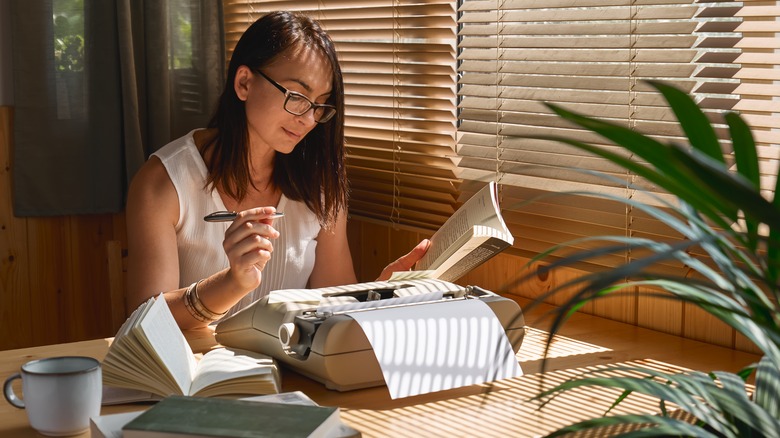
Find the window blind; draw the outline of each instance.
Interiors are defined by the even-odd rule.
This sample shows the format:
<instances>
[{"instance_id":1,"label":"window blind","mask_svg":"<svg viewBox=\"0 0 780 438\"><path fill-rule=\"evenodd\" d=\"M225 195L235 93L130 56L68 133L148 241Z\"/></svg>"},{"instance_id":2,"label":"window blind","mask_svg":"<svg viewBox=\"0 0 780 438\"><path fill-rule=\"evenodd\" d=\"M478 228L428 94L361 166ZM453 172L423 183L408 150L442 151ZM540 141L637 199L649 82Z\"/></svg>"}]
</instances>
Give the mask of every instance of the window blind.
<instances>
[{"instance_id":1,"label":"window blind","mask_svg":"<svg viewBox=\"0 0 780 438\"><path fill-rule=\"evenodd\" d=\"M505 218L516 237L516 251L531 257L559 243L587 235L627 235L676 239L663 225L620 203L574 195L552 196L548 194L582 190L653 202L630 185L638 185L653 193L664 194L611 163L565 145L527 137L548 134L558 134L609 147L603 139L569 125L541 104L545 100L578 112L617 122L667 142L682 138L675 119L662 97L642 81L646 79L664 80L690 92L714 122L722 139L727 133L719 115L725 110L738 110L753 128L762 160L763 187L773 187L780 138L778 113L780 90L778 1L614 0L463 0L459 8L459 94L460 100L458 153L465 180L495 179L501 183ZM614 266L632 255L616 254L595 261L585 269ZM602 172L618 180L608 180L580 170Z\"/></svg>"},{"instance_id":2,"label":"window blind","mask_svg":"<svg viewBox=\"0 0 780 438\"><path fill-rule=\"evenodd\" d=\"M335 42L344 76L346 109L345 132L348 155L348 176L351 188L350 215L425 230L436 230L457 208L458 181L455 162L456 104L455 60L456 42L456 13L454 0L388 0L252 1L224 0L226 47L228 55L247 26L268 11L281 10L301 11L319 20Z\"/></svg>"}]
</instances>

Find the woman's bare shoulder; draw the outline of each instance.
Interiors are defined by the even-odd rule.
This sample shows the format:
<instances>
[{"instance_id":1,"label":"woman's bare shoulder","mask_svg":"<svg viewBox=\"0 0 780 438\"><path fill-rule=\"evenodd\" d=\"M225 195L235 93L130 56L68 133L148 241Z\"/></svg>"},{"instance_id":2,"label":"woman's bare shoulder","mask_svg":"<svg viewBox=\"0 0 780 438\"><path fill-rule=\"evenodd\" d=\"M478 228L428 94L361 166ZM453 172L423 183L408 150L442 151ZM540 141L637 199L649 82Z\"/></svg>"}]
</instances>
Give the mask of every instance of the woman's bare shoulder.
<instances>
[{"instance_id":1,"label":"woman's bare shoulder","mask_svg":"<svg viewBox=\"0 0 780 438\"><path fill-rule=\"evenodd\" d=\"M127 206L128 213L135 211L146 211L153 208L160 214L169 215L173 218L178 217L178 197L174 186L163 164L157 156L152 156L138 171L133 178L129 188Z\"/></svg>"},{"instance_id":2,"label":"woman's bare shoulder","mask_svg":"<svg viewBox=\"0 0 780 438\"><path fill-rule=\"evenodd\" d=\"M133 177L130 187L130 192L137 191L144 192L156 192L164 189L168 186L173 189L172 181L160 159L155 156L151 156L141 167Z\"/></svg>"}]
</instances>

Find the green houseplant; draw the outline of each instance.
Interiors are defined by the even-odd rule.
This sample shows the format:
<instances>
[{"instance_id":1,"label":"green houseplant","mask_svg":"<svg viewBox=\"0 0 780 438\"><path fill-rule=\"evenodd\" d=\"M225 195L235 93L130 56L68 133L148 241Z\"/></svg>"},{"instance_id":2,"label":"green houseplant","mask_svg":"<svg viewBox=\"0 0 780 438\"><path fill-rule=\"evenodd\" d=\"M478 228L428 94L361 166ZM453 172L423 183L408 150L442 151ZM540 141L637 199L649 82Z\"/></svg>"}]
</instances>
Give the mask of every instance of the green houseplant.
<instances>
[{"instance_id":1,"label":"green houseplant","mask_svg":"<svg viewBox=\"0 0 780 438\"><path fill-rule=\"evenodd\" d=\"M564 288L577 290L557 311L548 340L548 348L555 334L570 315L588 302L618 293L632 286L660 289L664 294L699 307L730 326L753 342L762 352L761 360L736 374L709 370L674 374L641 368L613 367L614 371L634 377L606 377L602 374L584 375L541 392L536 398L542 405L563 392L582 387L616 388L622 391L611 407L616 406L631 393L646 394L658 400L658 415L609 415L571 425L549 435L554 436L612 425L632 423L640 428L626 434L632 436L664 436L761 437L780 436L780 294L780 195L768 200L760 191L758 158L751 130L737 113L726 114L736 171L729 170L728 153L722 148L712 124L690 96L674 87L660 82L649 82L668 102L688 140L688 145L666 144L619 125L574 113L555 105L547 104L560 117L602 136L642 160L631 160L610 150L565 137L548 136L543 138L564 142L607 159L661 187L678 199L679 203L672 205L659 200L659 206L622 199L634 208L640 208L686 237L684 241L671 243L624 236L603 236L583 239L597 245L552 262L545 269L553 269L619 249L631 248L649 251L649 255L605 272L584 275L548 293L553 294ZM697 273L696 278L653 273L652 265L662 259L678 259ZM712 262L706 263L691 256L688 250L694 247L704 250ZM669 405L688 413L692 421L682 421L670 415ZM533 260L538 262L571 243L552 248ZM745 383L749 377L753 377L754 389Z\"/></svg>"}]
</instances>

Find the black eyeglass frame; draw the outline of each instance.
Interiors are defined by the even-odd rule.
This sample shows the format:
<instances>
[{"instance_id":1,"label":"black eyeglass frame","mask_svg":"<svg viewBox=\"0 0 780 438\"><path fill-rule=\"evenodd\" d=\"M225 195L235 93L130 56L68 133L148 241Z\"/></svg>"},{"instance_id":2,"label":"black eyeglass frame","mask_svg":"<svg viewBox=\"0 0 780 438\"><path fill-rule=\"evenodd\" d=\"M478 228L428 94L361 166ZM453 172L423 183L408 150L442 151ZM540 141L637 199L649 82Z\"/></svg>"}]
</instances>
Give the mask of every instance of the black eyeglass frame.
<instances>
[{"instance_id":1,"label":"black eyeglass frame","mask_svg":"<svg viewBox=\"0 0 780 438\"><path fill-rule=\"evenodd\" d=\"M320 123L327 123L336 114L337 110L335 106L327 104L320 104L313 102L303 94L289 90L272 79L258 69L251 68L251 70L264 78L276 88L285 95L285 99L283 107L288 113L298 116L300 116L313 109L316 113L316 108L322 108L325 110L323 113L325 117L319 120L315 116L315 122ZM286 107L291 96L302 99L310 104L309 108L299 113L292 111Z\"/></svg>"}]
</instances>

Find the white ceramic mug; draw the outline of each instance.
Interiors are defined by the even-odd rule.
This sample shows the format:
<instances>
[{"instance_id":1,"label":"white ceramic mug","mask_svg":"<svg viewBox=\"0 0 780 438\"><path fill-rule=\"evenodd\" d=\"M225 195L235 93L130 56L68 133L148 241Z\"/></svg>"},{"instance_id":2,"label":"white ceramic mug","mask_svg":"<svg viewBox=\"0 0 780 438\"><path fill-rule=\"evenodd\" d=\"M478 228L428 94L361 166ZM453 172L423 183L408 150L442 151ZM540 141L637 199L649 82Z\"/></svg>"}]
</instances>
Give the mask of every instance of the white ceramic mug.
<instances>
[{"instance_id":1,"label":"white ceramic mug","mask_svg":"<svg viewBox=\"0 0 780 438\"><path fill-rule=\"evenodd\" d=\"M16 373L6 379L4 386L4 394L9 403L18 408L26 410L31 427L43 435L54 436L63 436L80 434L89 430L89 419L100 414L102 394L102 378L100 362L94 358L77 356L64 356L33 360L22 365L20 373ZM21 378L23 399L18 398L12 386L13 380Z\"/></svg>"}]
</instances>

